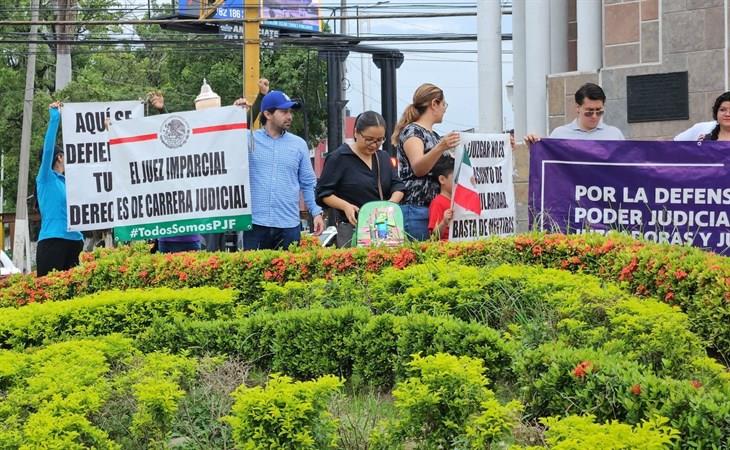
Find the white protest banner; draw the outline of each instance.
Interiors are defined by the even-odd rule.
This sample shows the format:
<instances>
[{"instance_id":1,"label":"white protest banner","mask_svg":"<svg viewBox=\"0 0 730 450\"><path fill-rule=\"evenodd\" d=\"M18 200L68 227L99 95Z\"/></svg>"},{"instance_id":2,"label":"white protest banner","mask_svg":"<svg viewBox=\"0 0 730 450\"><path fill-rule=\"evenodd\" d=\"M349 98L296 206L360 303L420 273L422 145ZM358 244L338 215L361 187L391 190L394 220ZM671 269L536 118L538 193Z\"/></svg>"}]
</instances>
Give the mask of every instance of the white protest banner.
<instances>
[{"instance_id":1,"label":"white protest banner","mask_svg":"<svg viewBox=\"0 0 730 450\"><path fill-rule=\"evenodd\" d=\"M116 206L115 238L122 241L202 233L220 233L225 231L250 229L252 223L249 190L248 137L245 113L241 107L227 107L155 116L116 123L111 127L109 143L113 153L113 173L115 182Z\"/></svg>"},{"instance_id":2,"label":"white protest banner","mask_svg":"<svg viewBox=\"0 0 730 450\"><path fill-rule=\"evenodd\" d=\"M449 241L468 241L495 235L507 235L514 234L516 228L515 203L513 180L512 148L507 134L479 134L461 133L461 146L457 147L454 172L454 183L452 191L452 206L454 213L449 232Z\"/></svg>"},{"instance_id":3,"label":"white protest banner","mask_svg":"<svg viewBox=\"0 0 730 450\"><path fill-rule=\"evenodd\" d=\"M61 109L67 201L68 230L80 231L112 228L114 219L114 198L112 192L115 188L111 171L111 153L108 146L108 135L105 121L118 122L144 116L143 102L135 101L111 102L65 103Z\"/></svg>"}]
</instances>

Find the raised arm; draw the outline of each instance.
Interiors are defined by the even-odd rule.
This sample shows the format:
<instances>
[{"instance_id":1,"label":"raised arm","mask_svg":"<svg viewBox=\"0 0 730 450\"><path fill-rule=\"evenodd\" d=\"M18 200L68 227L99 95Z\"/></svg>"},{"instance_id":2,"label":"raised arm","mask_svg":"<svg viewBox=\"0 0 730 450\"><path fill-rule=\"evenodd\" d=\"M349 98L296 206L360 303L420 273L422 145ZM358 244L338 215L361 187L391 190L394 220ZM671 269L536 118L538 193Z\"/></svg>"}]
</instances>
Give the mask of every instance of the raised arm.
<instances>
[{"instance_id":1,"label":"raised arm","mask_svg":"<svg viewBox=\"0 0 730 450\"><path fill-rule=\"evenodd\" d=\"M53 158L58 128L60 123L60 102L54 102L49 105L49 113L50 117L44 141L41 163L39 168L38 177L42 178L50 176L53 170Z\"/></svg>"}]
</instances>

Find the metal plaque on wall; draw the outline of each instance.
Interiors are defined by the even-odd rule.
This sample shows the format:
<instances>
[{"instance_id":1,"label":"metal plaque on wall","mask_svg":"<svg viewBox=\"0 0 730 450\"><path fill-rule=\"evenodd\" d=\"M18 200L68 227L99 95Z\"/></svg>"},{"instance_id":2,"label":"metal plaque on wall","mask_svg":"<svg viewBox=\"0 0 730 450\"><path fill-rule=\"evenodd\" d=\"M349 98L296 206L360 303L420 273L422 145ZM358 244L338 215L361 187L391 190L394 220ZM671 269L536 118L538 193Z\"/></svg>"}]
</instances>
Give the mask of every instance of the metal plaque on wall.
<instances>
[{"instance_id":1,"label":"metal plaque on wall","mask_svg":"<svg viewBox=\"0 0 730 450\"><path fill-rule=\"evenodd\" d=\"M667 73L632 76L627 76L627 123L649 122L654 121L683 120L689 119L688 71Z\"/></svg>"}]
</instances>

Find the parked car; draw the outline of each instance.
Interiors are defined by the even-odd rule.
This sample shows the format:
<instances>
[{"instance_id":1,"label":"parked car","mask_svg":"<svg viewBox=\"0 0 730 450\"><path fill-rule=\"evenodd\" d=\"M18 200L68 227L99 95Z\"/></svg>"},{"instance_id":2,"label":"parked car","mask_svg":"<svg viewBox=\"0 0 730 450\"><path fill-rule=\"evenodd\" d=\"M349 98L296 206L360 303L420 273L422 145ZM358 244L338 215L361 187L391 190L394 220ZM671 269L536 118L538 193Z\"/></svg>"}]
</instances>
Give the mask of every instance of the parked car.
<instances>
[{"instance_id":1,"label":"parked car","mask_svg":"<svg viewBox=\"0 0 730 450\"><path fill-rule=\"evenodd\" d=\"M20 273L20 270L14 265L12 261L7 255L4 251L0 250L0 277L7 276L13 274Z\"/></svg>"}]
</instances>

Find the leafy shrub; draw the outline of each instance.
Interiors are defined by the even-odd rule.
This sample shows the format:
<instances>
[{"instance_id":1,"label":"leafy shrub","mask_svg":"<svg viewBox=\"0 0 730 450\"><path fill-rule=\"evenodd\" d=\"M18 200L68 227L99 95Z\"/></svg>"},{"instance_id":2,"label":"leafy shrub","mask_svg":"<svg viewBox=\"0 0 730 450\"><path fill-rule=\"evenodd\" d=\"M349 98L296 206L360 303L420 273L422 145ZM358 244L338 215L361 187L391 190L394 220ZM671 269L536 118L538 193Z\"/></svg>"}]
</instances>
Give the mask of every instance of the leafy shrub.
<instances>
[{"instance_id":1,"label":"leafy shrub","mask_svg":"<svg viewBox=\"0 0 730 450\"><path fill-rule=\"evenodd\" d=\"M654 419L645 421L635 427L615 421L611 421L604 424L596 424L594 416L571 416L560 418L553 417L540 420L547 427L546 440L548 448L558 450L574 450L595 449L615 450L634 449L657 450L673 448L677 444L678 432L667 425L667 419L658 417ZM528 447L534 450L544 447Z\"/></svg>"},{"instance_id":2,"label":"leafy shrub","mask_svg":"<svg viewBox=\"0 0 730 450\"><path fill-rule=\"evenodd\" d=\"M133 336L142 332L156 319L177 315L203 320L233 316L235 296L232 291L213 288L198 288L173 290L166 287L148 290L109 291L69 301L29 305L21 309L13 308L0 308L0 347L22 348L74 337L80 337L119 333Z\"/></svg>"},{"instance_id":3,"label":"leafy shrub","mask_svg":"<svg viewBox=\"0 0 730 450\"><path fill-rule=\"evenodd\" d=\"M186 395L180 384L186 383L193 377L196 369L196 361L180 356L158 353L149 353L140 360L123 376L116 380L117 388L125 391L130 390L137 407L132 419L130 430L133 437L139 441L144 443L146 447L163 447L169 437L178 408L179 402Z\"/></svg>"},{"instance_id":4,"label":"leafy shrub","mask_svg":"<svg viewBox=\"0 0 730 450\"><path fill-rule=\"evenodd\" d=\"M363 383L388 389L410 359L411 354L419 352L426 354L449 351L455 354L480 357L495 376L504 375L510 363L508 351L498 332L482 325L466 323L457 319L416 314L400 317L388 315L373 316L366 308L350 306L332 309L315 308L307 310L257 314L241 319L200 322L180 319L155 323L139 340L138 344L143 351L165 350L175 353L185 350L201 355L211 353L237 356L263 370L281 371L303 379L329 374L354 375Z\"/></svg>"},{"instance_id":5,"label":"leafy shrub","mask_svg":"<svg viewBox=\"0 0 730 450\"><path fill-rule=\"evenodd\" d=\"M610 322L608 335L611 342L605 344L611 351L623 353L627 357L652 368L657 375L668 375L676 377L689 377L693 360L704 353L704 347L696 335L689 330L689 321L686 315L678 312L676 307L652 301L628 299L611 307L607 312Z\"/></svg>"},{"instance_id":6,"label":"leafy shrub","mask_svg":"<svg viewBox=\"0 0 730 450\"><path fill-rule=\"evenodd\" d=\"M18 355L18 361L13 370L16 377L5 378L7 389L6 394L0 403L0 448L76 448L89 447L115 449L120 447L110 440L106 432L91 423L89 416L100 409L110 395L111 386L107 377L112 366L131 356L134 352L130 340L115 336L91 340L77 340L55 344L25 355L6 350L0 351L2 359Z\"/></svg>"},{"instance_id":7,"label":"leafy shrub","mask_svg":"<svg viewBox=\"0 0 730 450\"><path fill-rule=\"evenodd\" d=\"M543 342L557 339L577 347L601 347L610 343L612 351L620 351L633 359L651 366L659 374L684 376L692 359L704 353L701 342L689 329L688 318L674 307L651 300L639 300L627 294L614 285L591 276L533 267L503 265L487 269L437 263L413 265L401 270L387 268L378 276L368 275L358 287L350 276L344 277L342 290L338 291L337 284L342 277L310 283L288 282L283 285L269 283L264 285L265 308L277 310L294 307L333 306L358 302L378 313L388 312L399 315L420 311L435 316L446 314L504 329L518 330L522 346L536 346ZM380 360L393 353L379 349L367 353L369 358ZM381 322L376 333L368 333L367 340L377 342L379 334L388 333ZM400 353L410 354L407 349L400 348ZM448 345L453 350L458 342Z\"/></svg>"},{"instance_id":8,"label":"leafy shrub","mask_svg":"<svg viewBox=\"0 0 730 450\"><path fill-rule=\"evenodd\" d=\"M0 305L13 306L36 302L62 300L102 290L166 286L174 288L199 286L236 287L242 300L260 298L262 282L306 281L348 274L379 273L385 267L404 268L416 263L442 258L468 265L490 267L504 263L534 265L593 274L607 280L622 282L634 294L680 306L689 316L692 329L724 355L730 355L730 259L689 247L650 244L619 235L600 236L595 234L566 236L533 233L506 238L497 238L461 244L427 243L392 249L301 249L295 253L268 251L212 254L203 252L172 255L150 255L144 244L112 250L98 249L92 254L84 254L81 266L68 271L51 274L45 277L15 276L0 281Z\"/></svg>"},{"instance_id":9,"label":"leafy shrub","mask_svg":"<svg viewBox=\"0 0 730 450\"><path fill-rule=\"evenodd\" d=\"M520 404L513 401L503 407L488 388L481 360L465 357L456 357L448 354L440 353L435 355L424 357L415 354L409 366L413 376L398 384L393 392L398 418L384 425L385 431L373 434L374 448L401 448L406 441L415 443L417 448L487 449L502 440L519 420Z\"/></svg>"},{"instance_id":10,"label":"leafy shrub","mask_svg":"<svg viewBox=\"0 0 730 450\"><path fill-rule=\"evenodd\" d=\"M268 449L316 450L337 448L337 423L327 409L330 400L343 384L338 378L330 375L324 376L312 381L298 382L286 376L272 375L266 387L249 387L242 385L233 394L235 401L230 415L224 418L232 427L234 440L238 448L251 450Z\"/></svg>"},{"instance_id":11,"label":"leafy shrub","mask_svg":"<svg viewBox=\"0 0 730 450\"><path fill-rule=\"evenodd\" d=\"M714 443L730 441L730 404L726 401L730 388L725 369L718 364L702 360L695 361L694 378L678 379L656 376L646 366L626 359L619 353L608 353L591 349L574 349L555 343L542 345L539 349L525 351L523 355L515 358L516 385L521 386L521 396L529 414L534 417L580 413L595 415L599 421L617 420L634 424L659 416L668 417L670 425L681 433L682 443L686 448L711 447Z\"/></svg>"}]
</instances>

